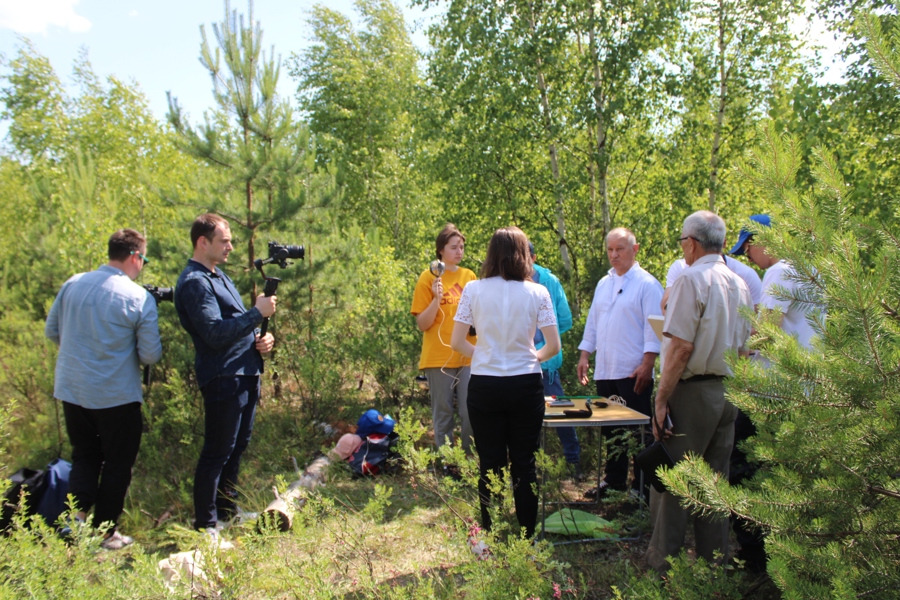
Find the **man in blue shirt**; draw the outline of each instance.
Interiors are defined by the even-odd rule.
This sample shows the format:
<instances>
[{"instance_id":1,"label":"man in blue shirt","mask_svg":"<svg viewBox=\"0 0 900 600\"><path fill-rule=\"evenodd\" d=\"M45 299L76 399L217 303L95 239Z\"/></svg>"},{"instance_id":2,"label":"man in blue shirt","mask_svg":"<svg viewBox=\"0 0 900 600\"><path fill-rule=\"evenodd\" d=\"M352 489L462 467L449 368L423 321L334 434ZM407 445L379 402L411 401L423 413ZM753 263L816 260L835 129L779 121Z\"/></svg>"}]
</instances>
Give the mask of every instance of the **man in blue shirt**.
<instances>
[{"instance_id":1,"label":"man in blue shirt","mask_svg":"<svg viewBox=\"0 0 900 600\"><path fill-rule=\"evenodd\" d=\"M234 283L216 265L225 263L233 248L230 228L226 219L210 213L197 217L190 230L194 253L178 280L175 292L175 305L181 324L189 332L195 347L195 368L205 407L205 428L204 443L195 473L194 488L195 518L194 527L199 530L215 528L217 521L231 518L236 512L235 500L240 460L250 441L260 392L260 376L263 370L262 354L268 353L274 347L274 339L270 333L261 338L256 326L275 313L276 297L258 296L252 309L246 310Z\"/></svg>"},{"instance_id":2,"label":"man in blue shirt","mask_svg":"<svg viewBox=\"0 0 900 600\"><path fill-rule=\"evenodd\" d=\"M89 510L94 507L93 527L113 523L101 545L108 550L120 549L134 540L116 531L117 521L122 512L142 434L142 414L141 364L158 363L162 354L155 301L149 292L134 282L147 262L145 238L136 230L124 229L114 233L108 241L108 263L91 272L74 275L63 285L50 310L45 327L45 335L60 347L55 369L54 397L62 402L67 433L72 447L72 466L68 491L73 495L78 521L85 521Z\"/></svg>"},{"instance_id":3,"label":"man in blue shirt","mask_svg":"<svg viewBox=\"0 0 900 600\"><path fill-rule=\"evenodd\" d=\"M558 278L549 270L535 263L536 255L533 243L529 242L529 248L534 272L532 277L533 281L542 285L549 291L557 318L558 328L560 336L571 328L573 324L572 314L563 288ZM567 464L574 478L579 481L584 478L580 466L580 446L574 426L556 428ZM563 362L563 354L561 349L558 354L541 364L544 390L545 396L563 396L564 394L559 375L559 370ZM535 347L540 350L545 344L541 331L537 328L535 336Z\"/></svg>"}]
</instances>

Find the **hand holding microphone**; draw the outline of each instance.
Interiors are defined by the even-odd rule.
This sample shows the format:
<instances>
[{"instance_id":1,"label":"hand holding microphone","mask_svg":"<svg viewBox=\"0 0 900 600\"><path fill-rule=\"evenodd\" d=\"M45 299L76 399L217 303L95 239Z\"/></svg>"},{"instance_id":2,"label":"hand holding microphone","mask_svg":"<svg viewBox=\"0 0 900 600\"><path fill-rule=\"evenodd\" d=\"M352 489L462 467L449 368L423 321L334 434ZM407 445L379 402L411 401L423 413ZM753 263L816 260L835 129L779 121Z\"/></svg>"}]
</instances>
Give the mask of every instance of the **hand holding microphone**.
<instances>
[{"instance_id":1,"label":"hand holding microphone","mask_svg":"<svg viewBox=\"0 0 900 600\"><path fill-rule=\"evenodd\" d=\"M436 298L442 298L443 294L443 287L441 277L445 270L445 266L443 262L439 260L433 260L430 265L429 270L436 278L432 284L432 290Z\"/></svg>"}]
</instances>

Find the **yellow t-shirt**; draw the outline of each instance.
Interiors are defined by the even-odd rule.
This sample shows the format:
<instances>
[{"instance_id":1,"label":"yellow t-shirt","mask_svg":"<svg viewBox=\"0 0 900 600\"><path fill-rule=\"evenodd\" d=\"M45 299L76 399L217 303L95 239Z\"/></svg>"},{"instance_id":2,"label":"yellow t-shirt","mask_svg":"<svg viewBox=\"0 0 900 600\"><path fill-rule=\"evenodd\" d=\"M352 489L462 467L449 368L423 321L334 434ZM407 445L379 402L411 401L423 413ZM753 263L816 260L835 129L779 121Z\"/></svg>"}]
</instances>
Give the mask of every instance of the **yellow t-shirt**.
<instances>
[{"instance_id":1,"label":"yellow t-shirt","mask_svg":"<svg viewBox=\"0 0 900 600\"><path fill-rule=\"evenodd\" d=\"M434 322L430 328L424 332L422 351L418 369L433 368L457 368L470 365L470 359L450 349L450 340L455 323L454 318L463 289L466 284L477 279L475 273L459 266L455 272L445 271L442 277L444 293ZM411 310L412 315L418 315L426 309L433 299L432 284L435 277L428 269L420 275L415 288ZM468 335L468 340L474 344L476 338Z\"/></svg>"}]
</instances>

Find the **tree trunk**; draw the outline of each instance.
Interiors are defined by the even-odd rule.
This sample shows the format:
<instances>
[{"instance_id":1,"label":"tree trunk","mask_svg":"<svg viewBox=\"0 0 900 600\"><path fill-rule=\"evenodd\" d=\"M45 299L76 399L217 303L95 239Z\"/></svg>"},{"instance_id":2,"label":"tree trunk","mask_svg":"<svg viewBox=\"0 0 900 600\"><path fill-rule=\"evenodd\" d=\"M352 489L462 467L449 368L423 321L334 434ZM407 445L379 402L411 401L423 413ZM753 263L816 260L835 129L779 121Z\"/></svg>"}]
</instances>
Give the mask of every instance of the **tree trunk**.
<instances>
[{"instance_id":1,"label":"tree trunk","mask_svg":"<svg viewBox=\"0 0 900 600\"><path fill-rule=\"evenodd\" d=\"M598 55L596 51L594 26L595 10L594 4L590 4L589 34L589 42L593 65L595 114L597 119L596 142L596 157L598 181L597 182L601 205L602 239L604 243L607 234L611 228L608 187L607 183L608 163L608 157L606 144L607 138L603 114L604 100L602 89L602 78Z\"/></svg>"},{"instance_id":2,"label":"tree trunk","mask_svg":"<svg viewBox=\"0 0 900 600\"><path fill-rule=\"evenodd\" d=\"M725 53L726 49L725 38L725 0L719 0L719 15L718 24L719 28L718 43L718 64L720 80L716 121L711 151L710 164L709 207L710 211L715 212L717 187L718 183L718 165L724 120L727 92L727 81Z\"/></svg>"},{"instance_id":3,"label":"tree trunk","mask_svg":"<svg viewBox=\"0 0 900 600\"><path fill-rule=\"evenodd\" d=\"M566 239L566 229L564 213L564 198L559 170L557 146L555 142L546 83L542 70L542 59L537 55L536 62L536 70L538 87L540 92L544 124L549 140L549 150L556 202L556 212L557 230L560 254L567 277L572 276L572 267ZM536 34L536 26L533 8L529 23L532 34Z\"/></svg>"}]
</instances>

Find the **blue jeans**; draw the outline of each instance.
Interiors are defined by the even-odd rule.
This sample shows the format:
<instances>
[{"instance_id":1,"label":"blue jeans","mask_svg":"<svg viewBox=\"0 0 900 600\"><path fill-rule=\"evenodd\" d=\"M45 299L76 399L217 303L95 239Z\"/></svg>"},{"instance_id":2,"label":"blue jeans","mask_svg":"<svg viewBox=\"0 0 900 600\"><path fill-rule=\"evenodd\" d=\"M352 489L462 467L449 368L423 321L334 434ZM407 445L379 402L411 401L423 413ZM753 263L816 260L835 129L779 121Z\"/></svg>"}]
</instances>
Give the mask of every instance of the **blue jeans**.
<instances>
[{"instance_id":1,"label":"blue jeans","mask_svg":"<svg viewBox=\"0 0 900 600\"><path fill-rule=\"evenodd\" d=\"M215 527L217 520L230 518L236 510L235 498L241 457L250 442L260 391L260 376L225 376L214 379L202 388L205 410L205 430L204 443L196 469L194 483L195 529Z\"/></svg>"},{"instance_id":2,"label":"blue jeans","mask_svg":"<svg viewBox=\"0 0 900 600\"><path fill-rule=\"evenodd\" d=\"M561 427L555 429L559 437L567 464L578 464L580 461L580 446L575 428L573 427ZM542 377L544 392L544 396L563 396L564 394L559 376L558 371L552 371L542 370Z\"/></svg>"}]
</instances>

